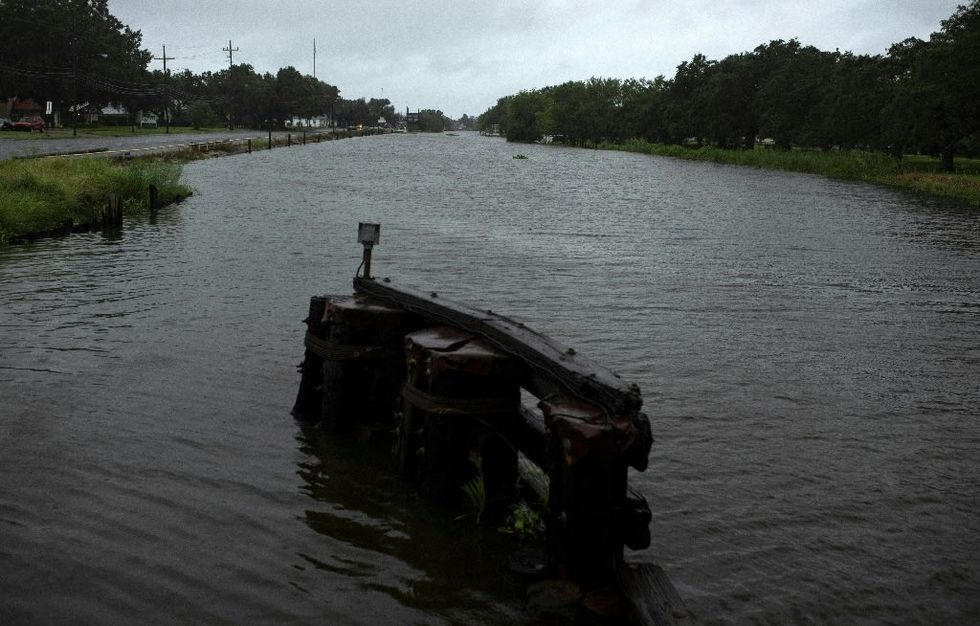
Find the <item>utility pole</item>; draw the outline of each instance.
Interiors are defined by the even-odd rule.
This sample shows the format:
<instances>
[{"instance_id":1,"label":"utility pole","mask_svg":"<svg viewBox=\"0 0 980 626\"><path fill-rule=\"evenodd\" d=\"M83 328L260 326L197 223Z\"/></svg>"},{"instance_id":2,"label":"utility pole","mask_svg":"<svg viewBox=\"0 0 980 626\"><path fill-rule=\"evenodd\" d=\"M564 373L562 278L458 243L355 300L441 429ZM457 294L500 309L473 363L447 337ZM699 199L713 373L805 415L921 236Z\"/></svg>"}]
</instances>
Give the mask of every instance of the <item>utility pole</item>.
<instances>
[{"instance_id":1,"label":"utility pole","mask_svg":"<svg viewBox=\"0 0 980 626\"><path fill-rule=\"evenodd\" d=\"M237 47L233 48L231 39L229 40L227 48L222 48L222 50L228 53L229 63L229 70L233 69L233 53L239 50ZM234 130L234 126L229 107L228 122L229 126L229 130Z\"/></svg>"},{"instance_id":2,"label":"utility pole","mask_svg":"<svg viewBox=\"0 0 980 626\"><path fill-rule=\"evenodd\" d=\"M167 60L174 60L174 57L168 57L166 51L166 46L163 44L163 56L153 60L162 60L165 86L165 107L166 131L169 135L170 125L169 100L169 74L167 68Z\"/></svg>"},{"instance_id":3,"label":"utility pole","mask_svg":"<svg viewBox=\"0 0 980 626\"><path fill-rule=\"evenodd\" d=\"M233 67L233 53L240 49L236 47L232 49L232 42L233 41L229 40L227 48L222 48L222 52L223 51L228 53L229 61L229 68Z\"/></svg>"},{"instance_id":4,"label":"utility pole","mask_svg":"<svg viewBox=\"0 0 980 626\"><path fill-rule=\"evenodd\" d=\"M313 42L313 78L316 79L316 41L314 37Z\"/></svg>"}]
</instances>

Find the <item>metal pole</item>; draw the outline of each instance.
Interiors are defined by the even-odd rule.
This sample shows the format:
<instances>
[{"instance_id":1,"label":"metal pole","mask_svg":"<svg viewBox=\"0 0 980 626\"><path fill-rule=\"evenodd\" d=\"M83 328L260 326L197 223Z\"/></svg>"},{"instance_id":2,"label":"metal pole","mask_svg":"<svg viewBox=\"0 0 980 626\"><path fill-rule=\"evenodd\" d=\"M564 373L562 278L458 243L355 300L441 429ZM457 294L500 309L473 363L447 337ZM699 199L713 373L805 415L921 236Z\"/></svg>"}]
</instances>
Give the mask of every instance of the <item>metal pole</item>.
<instances>
[{"instance_id":1,"label":"metal pole","mask_svg":"<svg viewBox=\"0 0 980 626\"><path fill-rule=\"evenodd\" d=\"M364 278L369 280L371 277L371 258L373 247L373 245L365 244L363 252Z\"/></svg>"}]
</instances>

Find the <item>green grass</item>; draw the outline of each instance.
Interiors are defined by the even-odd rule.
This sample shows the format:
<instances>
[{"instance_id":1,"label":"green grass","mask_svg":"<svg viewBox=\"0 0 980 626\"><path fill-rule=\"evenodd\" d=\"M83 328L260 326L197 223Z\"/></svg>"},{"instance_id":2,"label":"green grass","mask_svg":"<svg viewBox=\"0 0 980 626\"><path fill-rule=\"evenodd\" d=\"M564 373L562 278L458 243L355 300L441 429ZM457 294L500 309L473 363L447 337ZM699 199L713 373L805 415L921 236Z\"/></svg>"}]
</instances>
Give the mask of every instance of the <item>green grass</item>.
<instances>
[{"instance_id":1,"label":"green grass","mask_svg":"<svg viewBox=\"0 0 980 626\"><path fill-rule=\"evenodd\" d=\"M160 201L166 203L190 194L190 190L179 183L181 165L157 160L136 160L127 163L97 159L56 159L7 160L0 162L0 243L30 235L90 224L99 221L108 193L118 194L126 213L148 211L149 184L158 187Z\"/></svg>"},{"instance_id":2,"label":"green grass","mask_svg":"<svg viewBox=\"0 0 980 626\"><path fill-rule=\"evenodd\" d=\"M934 195L963 199L976 206L980 206L980 159L956 159L957 174L938 172L939 162L936 158L918 155L905 156L901 161L883 153L857 150L847 151L794 150L786 151L758 148L754 150L730 150L707 146L699 148L650 143L642 140L632 140L624 144L599 144L600 149L621 150L648 154L761 168L817 174L839 179L862 181L909 189Z\"/></svg>"}]
</instances>

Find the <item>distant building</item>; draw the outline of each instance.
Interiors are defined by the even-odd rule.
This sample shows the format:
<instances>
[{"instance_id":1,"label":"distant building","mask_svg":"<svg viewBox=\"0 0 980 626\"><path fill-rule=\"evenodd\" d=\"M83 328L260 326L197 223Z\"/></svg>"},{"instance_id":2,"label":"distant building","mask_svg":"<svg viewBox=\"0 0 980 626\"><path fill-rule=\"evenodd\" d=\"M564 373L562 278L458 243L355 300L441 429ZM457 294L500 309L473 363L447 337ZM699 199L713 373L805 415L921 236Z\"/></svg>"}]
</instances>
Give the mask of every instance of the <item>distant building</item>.
<instances>
[{"instance_id":1,"label":"distant building","mask_svg":"<svg viewBox=\"0 0 980 626\"><path fill-rule=\"evenodd\" d=\"M422 111L417 111L413 113L407 109L409 108L405 106L405 129L409 132L416 131L416 132L422 129Z\"/></svg>"}]
</instances>

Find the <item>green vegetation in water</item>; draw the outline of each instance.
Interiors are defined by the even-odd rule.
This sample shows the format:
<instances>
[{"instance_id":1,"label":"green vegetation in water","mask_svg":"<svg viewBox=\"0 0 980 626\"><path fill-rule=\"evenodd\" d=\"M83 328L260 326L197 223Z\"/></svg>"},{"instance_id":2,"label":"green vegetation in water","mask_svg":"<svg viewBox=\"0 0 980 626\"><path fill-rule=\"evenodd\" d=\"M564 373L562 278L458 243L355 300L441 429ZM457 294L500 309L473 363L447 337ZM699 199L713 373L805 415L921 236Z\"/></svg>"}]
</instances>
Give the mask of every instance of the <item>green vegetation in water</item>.
<instances>
[{"instance_id":1,"label":"green vegetation in water","mask_svg":"<svg viewBox=\"0 0 980 626\"><path fill-rule=\"evenodd\" d=\"M482 472L475 477L462 485L462 489L466 496L475 517L475 521L478 526L481 522L486 508L486 492L484 480ZM457 519L461 519L468 516L464 515Z\"/></svg>"},{"instance_id":2,"label":"green vegetation in water","mask_svg":"<svg viewBox=\"0 0 980 626\"><path fill-rule=\"evenodd\" d=\"M477 447L469 452L469 459L476 471L476 475L473 478L462 485L462 489L467 498L469 506L475 516L475 521L478 526L481 523L483 515L486 509L487 500L485 483L482 468L482 457ZM463 515L456 519L463 519L469 515Z\"/></svg>"},{"instance_id":3,"label":"green vegetation in water","mask_svg":"<svg viewBox=\"0 0 980 626\"><path fill-rule=\"evenodd\" d=\"M512 157L515 159L522 160L522 159L526 159L528 158L526 155L522 154L516 154Z\"/></svg>"},{"instance_id":4,"label":"green vegetation in water","mask_svg":"<svg viewBox=\"0 0 980 626\"><path fill-rule=\"evenodd\" d=\"M94 223L100 219L108 194L118 194L125 213L132 214L148 210L150 184L157 186L160 203L168 203L189 195L191 190L179 183L181 168L179 164L155 160L138 160L127 163L90 159L26 159L0 161L0 242L35 234Z\"/></svg>"},{"instance_id":5,"label":"green vegetation in water","mask_svg":"<svg viewBox=\"0 0 980 626\"><path fill-rule=\"evenodd\" d=\"M519 540L524 541L535 538L546 530L541 514L523 500L513 506L504 523L498 530L503 533L515 535Z\"/></svg>"},{"instance_id":6,"label":"green vegetation in water","mask_svg":"<svg viewBox=\"0 0 980 626\"><path fill-rule=\"evenodd\" d=\"M621 144L601 143L599 149L621 150L639 153L769 169L818 174L840 179L877 183L938 195L963 199L980 207L980 159L962 159L958 161L959 173L953 174L938 172L939 162L936 158L916 156L901 161L884 153L867 151L777 150L758 148L753 150L725 149L712 146L692 147L653 143L641 140L631 140Z\"/></svg>"}]
</instances>

